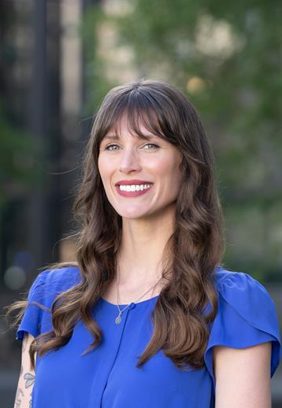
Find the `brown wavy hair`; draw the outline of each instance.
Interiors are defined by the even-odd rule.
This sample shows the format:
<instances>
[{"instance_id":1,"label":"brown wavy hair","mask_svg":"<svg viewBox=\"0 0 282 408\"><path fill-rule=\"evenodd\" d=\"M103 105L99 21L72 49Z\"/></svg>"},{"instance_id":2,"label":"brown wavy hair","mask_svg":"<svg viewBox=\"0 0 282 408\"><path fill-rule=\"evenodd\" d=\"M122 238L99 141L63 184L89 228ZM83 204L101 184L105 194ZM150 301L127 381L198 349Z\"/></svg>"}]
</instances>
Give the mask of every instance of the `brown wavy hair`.
<instances>
[{"instance_id":1,"label":"brown wavy hair","mask_svg":"<svg viewBox=\"0 0 282 408\"><path fill-rule=\"evenodd\" d=\"M145 364L160 348L181 370L187 364L196 369L204 367L204 355L209 336L208 325L214 321L218 307L217 293L215 285L215 268L219 266L225 249L224 222L216 185L213 154L199 116L189 99L182 92L171 85L161 81L144 79L113 88L105 97L96 115L83 160L83 175L73 207L75 217L79 222L76 244L76 257L81 276L80 282L68 290L59 294L53 302L51 308L53 331L41 334L33 340L30 350L31 366L34 370L34 359L36 351L41 356L51 349L58 349L70 340L76 322L81 319L95 339L84 354L99 346L103 333L90 312L96 303L105 292L115 277L117 265L117 255L121 241L122 220L110 204L104 190L98 168L98 160L100 143L109 130L117 129L121 119L126 114L131 134L139 138L145 138L140 129L140 122L150 131L177 147L182 154L182 162L183 178L176 203L175 218L175 229L165 246L162 262L163 277L167 282L158 297L152 316L154 331L151 339L137 363L138 368ZM27 306L27 300L16 302L9 307L9 312L21 306L17 321L21 318ZM59 268L67 264L53 264L51 268ZM209 313L202 313L208 304L211 306Z\"/></svg>"}]
</instances>

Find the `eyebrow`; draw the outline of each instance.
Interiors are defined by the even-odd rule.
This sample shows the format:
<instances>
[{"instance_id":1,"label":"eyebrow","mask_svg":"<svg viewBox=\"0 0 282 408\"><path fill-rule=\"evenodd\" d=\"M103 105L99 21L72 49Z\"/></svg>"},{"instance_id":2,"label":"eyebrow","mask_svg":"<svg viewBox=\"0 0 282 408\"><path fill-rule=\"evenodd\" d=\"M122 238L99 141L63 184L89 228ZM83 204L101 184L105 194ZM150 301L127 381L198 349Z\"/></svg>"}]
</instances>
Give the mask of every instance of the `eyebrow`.
<instances>
[{"instance_id":1,"label":"eyebrow","mask_svg":"<svg viewBox=\"0 0 282 408\"><path fill-rule=\"evenodd\" d=\"M120 140L120 137L118 135L112 134L114 135L107 135L102 139L104 140L108 139L109 140ZM145 140L149 140L149 141L153 139L159 137L156 135L143 135L138 137Z\"/></svg>"}]
</instances>

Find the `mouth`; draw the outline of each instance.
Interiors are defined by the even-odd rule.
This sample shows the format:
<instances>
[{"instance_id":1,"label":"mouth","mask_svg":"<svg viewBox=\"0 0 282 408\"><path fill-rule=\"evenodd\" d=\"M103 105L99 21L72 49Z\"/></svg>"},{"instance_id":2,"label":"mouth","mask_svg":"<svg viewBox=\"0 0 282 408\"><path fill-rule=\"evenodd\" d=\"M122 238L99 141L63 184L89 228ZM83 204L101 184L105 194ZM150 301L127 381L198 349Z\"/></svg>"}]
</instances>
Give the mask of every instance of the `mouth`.
<instances>
[{"instance_id":1,"label":"mouth","mask_svg":"<svg viewBox=\"0 0 282 408\"><path fill-rule=\"evenodd\" d=\"M153 185L152 183L148 184L144 183L145 184L116 184L116 189L119 195L120 195L124 197L137 197L146 194L151 189Z\"/></svg>"}]
</instances>

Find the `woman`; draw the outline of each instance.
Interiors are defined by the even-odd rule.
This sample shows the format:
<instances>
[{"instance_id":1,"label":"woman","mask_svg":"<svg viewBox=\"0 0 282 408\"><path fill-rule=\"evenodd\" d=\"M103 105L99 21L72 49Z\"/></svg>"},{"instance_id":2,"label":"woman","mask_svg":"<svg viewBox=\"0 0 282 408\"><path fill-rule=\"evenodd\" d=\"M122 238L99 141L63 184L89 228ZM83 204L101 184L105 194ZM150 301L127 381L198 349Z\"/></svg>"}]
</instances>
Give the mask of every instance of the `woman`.
<instances>
[{"instance_id":1,"label":"woman","mask_svg":"<svg viewBox=\"0 0 282 408\"><path fill-rule=\"evenodd\" d=\"M223 221L215 180L212 153L199 117L185 95L169 84L154 80L141 80L112 89L105 98L96 116L85 157L83 178L74 208L81 226L77 242L77 265L64 264L54 266L40 273L29 291L28 304L17 332L17 339L23 340L22 366L15 406L26 408L31 397L33 408L204 408L210 407L225 408L267 408L271 406L270 379L279 364L281 349L278 324L273 301L264 287L247 273L226 271L220 264L224 252ZM29 367L29 349L32 363Z\"/></svg>"}]
</instances>

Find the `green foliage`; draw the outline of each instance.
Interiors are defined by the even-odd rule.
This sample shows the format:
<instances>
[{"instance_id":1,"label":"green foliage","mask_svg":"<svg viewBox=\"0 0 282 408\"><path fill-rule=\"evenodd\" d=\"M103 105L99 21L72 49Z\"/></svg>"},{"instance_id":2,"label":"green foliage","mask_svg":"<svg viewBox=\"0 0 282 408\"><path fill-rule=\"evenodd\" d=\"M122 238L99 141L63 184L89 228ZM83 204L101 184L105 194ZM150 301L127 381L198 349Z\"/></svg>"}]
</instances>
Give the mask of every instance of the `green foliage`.
<instances>
[{"instance_id":1,"label":"green foliage","mask_svg":"<svg viewBox=\"0 0 282 408\"><path fill-rule=\"evenodd\" d=\"M138 77L155 77L169 81L185 91L199 111L210 138L215 156L220 193L227 219L230 246L226 253L226 262L233 268L246 266L262 280L271 275L273 279L281 279L279 271L282 267L281 246L281 236L282 222L280 212L282 201L281 187L282 181L282 149L281 126L282 98L281 53L282 26L281 21L282 4L280 0L273 0L271 4L262 0L239 1L226 3L221 0L133 0L119 2L125 12L96 12L95 49L91 57L95 77L89 89L90 100L93 106L97 106L97 93L101 99L104 92L117 83L118 78L113 79L106 75L107 60L100 52L97 34L103 25L110 25L115 31L115 50L126 46L134 52L133 68L138 71ZM270 238L273 230L276 234L276 240ZM95 92L95 97L91 97L91 90ZM257 224L261 226L258 234Z\"/></svg>"}]
</instances>

